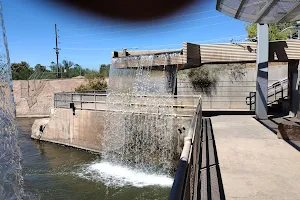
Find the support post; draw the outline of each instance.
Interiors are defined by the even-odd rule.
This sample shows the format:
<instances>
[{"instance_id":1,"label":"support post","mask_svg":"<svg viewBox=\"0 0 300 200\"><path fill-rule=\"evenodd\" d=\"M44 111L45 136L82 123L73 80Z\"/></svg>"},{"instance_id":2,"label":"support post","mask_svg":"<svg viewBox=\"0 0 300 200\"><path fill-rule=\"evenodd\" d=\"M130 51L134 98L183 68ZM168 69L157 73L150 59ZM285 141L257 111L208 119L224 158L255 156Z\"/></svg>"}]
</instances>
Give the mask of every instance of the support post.
<instances>
[{"instance_id":1,"label":"support post","mask_svg":"<svg viewBox=\"0 0 300 200\"><path fill-rule=\"evenodd\" d=\"M268 72L269 50L269 34L268 25L266 24L257 24L257 34L258 38L257 51L257 70L256 91L256 102L255 111L257 119L267 119L267 115L268 93Z\"/></svg>"},{"instance_id":2,"label":"support post","mask_svg":"<svg viewBox=\"0 0 300 200\"><path fill-rule=\"evenodd\" d=\"M288 90L289 108L289 116L291 117L295 117L297 114L299 101L298 84L298 72L299 60L289 60L288 65Z\"/></svg>"}]
</instances>

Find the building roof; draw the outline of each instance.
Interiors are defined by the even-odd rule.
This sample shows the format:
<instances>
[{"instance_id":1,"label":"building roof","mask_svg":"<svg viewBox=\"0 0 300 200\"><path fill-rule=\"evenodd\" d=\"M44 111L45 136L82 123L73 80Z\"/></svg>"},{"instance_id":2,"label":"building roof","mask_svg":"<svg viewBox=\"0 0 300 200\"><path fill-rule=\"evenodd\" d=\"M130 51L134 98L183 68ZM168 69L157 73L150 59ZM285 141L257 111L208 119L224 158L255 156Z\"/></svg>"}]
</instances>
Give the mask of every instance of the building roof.
<instances>
[{"instance_id":1,"label":"building roof","mask_svg":"<svg viewBox=\"0 0 300 200\"><path fill-rule=\"evenodd\" d=\"M240 20L253 23L264 23L269 24L281 22L288 22L293 21L300 20L300 0L217 0L217 7L216 5L217 10L227 15Z\"/></svg>"}]
</instances>

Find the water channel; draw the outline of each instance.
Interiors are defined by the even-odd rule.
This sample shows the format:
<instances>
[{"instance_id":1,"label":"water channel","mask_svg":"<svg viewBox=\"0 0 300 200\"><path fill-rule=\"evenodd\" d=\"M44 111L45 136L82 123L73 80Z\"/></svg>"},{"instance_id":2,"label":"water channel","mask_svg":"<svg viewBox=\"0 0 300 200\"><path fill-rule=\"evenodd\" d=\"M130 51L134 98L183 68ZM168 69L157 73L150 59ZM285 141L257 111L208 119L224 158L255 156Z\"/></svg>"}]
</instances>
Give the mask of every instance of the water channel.
<instances>
[{"instance_id":1,"label":"water channel","mask_svg":"<svg viewBox=\"0 0 300 200\"><path fill-rule=\"evenodd\" d=\"M169 194L172 183L172 178L164 176L144 174L119 166L114 166L101 160L100 156L76 149L49 143L35 141L30 138L32 124L35 119L23 118L18 118L19 135L19 139L22 156L22 160L21 164L23 168L24 184L25 193L29 193L33 198L45 200L60 200L64 199L81 200L88 199L115 200L162 199L167 199Z\"/></svg>"}]
</instances>

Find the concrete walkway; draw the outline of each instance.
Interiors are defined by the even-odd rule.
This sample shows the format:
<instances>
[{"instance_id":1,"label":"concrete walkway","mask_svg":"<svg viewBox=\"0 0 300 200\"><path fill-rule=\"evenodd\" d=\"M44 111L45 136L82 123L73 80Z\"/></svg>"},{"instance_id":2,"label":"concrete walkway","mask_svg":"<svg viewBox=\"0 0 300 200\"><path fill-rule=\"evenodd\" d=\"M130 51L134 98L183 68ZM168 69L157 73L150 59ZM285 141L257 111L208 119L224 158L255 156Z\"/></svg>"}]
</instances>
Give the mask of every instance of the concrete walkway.
<instances>
[{"instance_id":1,"label":"concrete walkway","mask_svg":"<svg viewBox=\"0 0 300 200\"><path fill-rule=\"evenodd\" d=\"M296 200L300 199L300 153L286 142L278 139L275 134L255 120L253 117L249 116L218 116L212 117L212 124L215 136L216 144L224 187L226 199L243 200Z\"/></svg>"}]
</instances>

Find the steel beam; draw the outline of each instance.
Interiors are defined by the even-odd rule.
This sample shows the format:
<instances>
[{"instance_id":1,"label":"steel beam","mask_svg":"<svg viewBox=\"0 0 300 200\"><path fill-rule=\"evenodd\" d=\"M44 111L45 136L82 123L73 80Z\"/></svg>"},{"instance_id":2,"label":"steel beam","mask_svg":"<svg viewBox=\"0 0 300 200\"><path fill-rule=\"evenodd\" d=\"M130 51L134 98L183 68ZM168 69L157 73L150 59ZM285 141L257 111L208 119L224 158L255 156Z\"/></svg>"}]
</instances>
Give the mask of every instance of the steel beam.
<instances>
[{"instance_id":1,"label":"steel beam","mask_svg":"<svg viewBox=\"0 0 300 200\"><path fill-rule=\"evenodd\" d=\"M295 117L297 114L299 101L298 82L298 72L299 60L290 60L288 63L288 90L289 108L289 116L291 117Z\"/></svg>"},{"instance_id":2,"label":"steel beam","mask_svg":"<svg viewBox=\"0 0 300 200\"><path fill-rule=\"evenodd\" d=\"M281 23L285 21L287 17L289 17L292 12L293 14L295 10L300 6L300 2L298 3L297 3L291 11L287 12L287 14L282 17L279 21L279 23Z\"/></svg>"},{"instance_id":3,"label":"steel beam","mask_svg":"<svg viewBox=\"0 0 300 200\"><path fill-rule=\"evenodd\" d=\"M222 0L217 0L216 5L216 10L219 10L220 9L221 1Z\"/></svg>"},{"instance_id":4,"label":"steel beam","mask_svg":"<svg viewBox=\"0 0 300 200\"><path fill-rule=\"evenodd\" d=\"M269 43L269 32L268 25L266 24L257 24L258 39L257 50L257 73L256 94L256 104L255 111L257 119L267 119L267 115L268 93L268 75Z\"/></svg>"},{"instance_id":5,"label":"steel beam","mask_svg":"<svg viewBox=\"0 0 300 200\"><path fill-rule=\"evenodd\" d=\"M247 0L242 0L236 13L234 18L236 18L237 19L246 1Z\"/></svg>"},{"instance_id":6,"label":"steel beam","mask_svg":"<svg viewBox=\"0 0 300 200\"><path fill-rule=\"evenodd\" d=\"M279 0L269 0L269 2L264 6L259 14L257 14L258 18L254 21L257 23L259 23L259 22L270 10Z\"/></svg>"}]
</instances>

